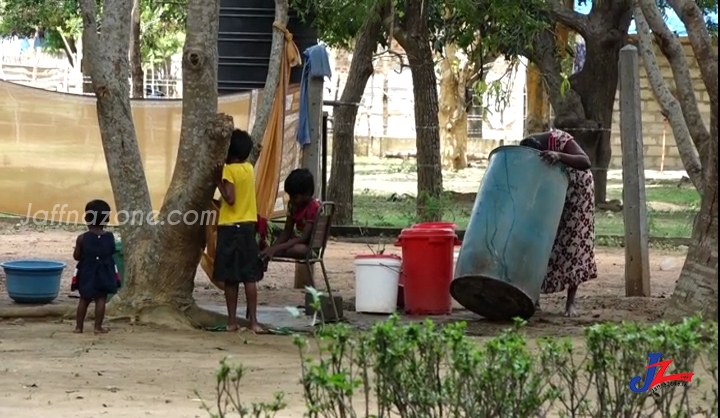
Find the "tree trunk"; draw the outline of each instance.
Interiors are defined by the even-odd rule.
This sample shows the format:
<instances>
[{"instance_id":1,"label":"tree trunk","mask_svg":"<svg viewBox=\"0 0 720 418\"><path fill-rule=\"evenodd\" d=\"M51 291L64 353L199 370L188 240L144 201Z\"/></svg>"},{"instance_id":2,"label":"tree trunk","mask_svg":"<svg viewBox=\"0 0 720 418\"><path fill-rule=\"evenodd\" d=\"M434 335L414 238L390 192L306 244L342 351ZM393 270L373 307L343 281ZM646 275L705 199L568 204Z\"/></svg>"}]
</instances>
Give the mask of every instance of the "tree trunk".
<instances>
[{"instance_id":1,"label":"tree trunk","mask_svg":"<svg viewBox=\"0 0 720 418\"><path fill-rule=\"evenodd\" d=\"M141 45L141 4L140 0L133 0L131 16L132 18L131 25L130 48L129 54L131 67L132 93L133 98L144 98L144 75L142 66Z\"/></svg>"},{"instance_id":2,"label":"tree trunk","mask_svg":"<svg viewBox=\"0 0 720 418\"><path fill-rule=\"evenodd\" d=\"M422 0L407 0L405 4L404 29L394 14L384 17L385 28L390 31L407 54L413 82L414 113L416 134L417 168L418 177L417 186L417 216L420 221L434 221L442 219L443 208L439 201L443 191L440 151L440 140L438 116L439 111L437 82L434 66L434 58L428 35L428 8Z\"/></svg>"},{"instance_id":3,"label":"tree trunk","mask_svg":"<svg viewBox=\"0 0 720 418\"><path fill-rule=\"evenodd\" d=\"M526 72L527 76L526 87L526 103L525 136L535 133L541 132L547 130L549 119L549 113L547 96L540 71L534 63L528 63Z\"/></svg>"},{"instance_id":4,"label":"tree trunk","mask_svg":"<svg viewBox=\"0 0 720 418\"><path fill-rule=\"evenodd\" d=\"M704 189L704 180L702 164L696 148L696 144L703 148L709 140L709 133L705 127L699 112L685 55L679 42L668 30L654 1L650 0L650 4L636 5L635 12L639 41L639 50L651 88L655 96L672 128L683 165L692 183L701 194ZM673 73L679 100L675 98L667 85L657 61L651 36L649 22L654 22L653 31L660 40L665 34L667 41L676 43L675 48L668 45L661 47L670 63ZM663 28L669 32L664 33Z\"/></svg>"},{"instance_id":5,"label":"tree trunk","mask_svg":"<svg viewBox=\"0 0 720 418\"><path fill-rule=\"evenodd\" d=\"M340 225L349 225L353 223L354 160L354 135L358 106L339 106L334 109L333 116L332 168L328 186L328 198L336 204L335 218L334 222ZM377 41L382 25L381 19L371 17L364 24L358 34L346 82L340 100L345 103L360 103L369 78L374 74L373 57L378 45Z\"/></svg>"},{"instance_id":6,"label":"tree trunk","mask_svg":"<svg viewBox=\"0 0 720 418\"><path fill-rule=\"evenodd\" d=\"M706 168L705 187L702 197L700 210L693 231L693 243L690 247L682 270L674 291L670 299L665 315L670 320L680 320L685 317L699 313L706 319L717 321L718 317L718 166L718 146L717 113L711 115L711 140L709 144L709 156Z\"/></svg>"},{"instance_id":7,"label":"tree trunk","mask_svg":"<svg viewBox=\"0 0 720 418\"><path fill-rule=\"evenodd\" d=\"M257 160L260 154L260 149L269 121L269 117L272 110L277 89L280 82L282 58L285 53L286 43L285 39L287 31L285 29L289 19L289 4L288 0L275 0L275 12L270 56L268 64L268 72L261 98L261 102L256 113L255 121L252 129L251 136L255 142L255 146L249 160L254 164ZM282 28L274 27L275 24L282 25ZM300 55L304 52L300 50Z\"/></svg>"},{"instance_id":8,"label":"tree trunk","mask_svg":"<svg viewBox=\"0 0 720 418\"><path fill-rule=\"evenodd\" d=\"M458 59L456 47L452 45L446 45L440 67L439 121L442 157L442 167L448 169L459 170L467 167L466 153L467 149L468 123L466 96L465 92L468 69L470 62L466 59Z\"/></svg>"},{"instance_id":9,"label":"tree trunk","mask_svg":"<svg viewBox=\"0 0 720 418\"><path fill-rule=\"evenodd\" d=\"M180 145L172 180L159 215L154 218L130 109L128 53L132 0L107 0L103 8L102 33L98 35L94 0L83 0L84 39L96 96L101 135L116 206L119 212L131 214L129 220L121 224L126 270L123 287L112 303L110 312L130 316L138 320L177 327L216 325L221 319L196 307L192 295L195 276L204 244L204 228L209 219L195 219L192 214L202 217L209 208L214 189L212 167L223 160L232 126L232 117L217 114L217 46L219 1L190 0L188 8L187 34L183 56L183 83L185 87Z\"/></svg>"},{"instance_id":10,"label":"tree trunk","mask_svg":"<svg viewBox=\"0 0 720 418\"><path fill-rule=\"evenodd\" d=\"M583 16L564 7L560 7L561 13L554 12L554 16L559 22L583 36L586 44L586 60L582 70L569 77L570 89L563 88L560 59L556 38L552 30L548 30L536 37L532 47L525 55L538 66L544 78L549 98L555 113L554 127L570 132L591 159L595 184L595 200L597 205L606 202L607 172L611 159L611 133L612 115L617 88L619 51L625 43L625 39L632 16L629 2L595 2L589 16Z\"/></svg>"}]
</instances>

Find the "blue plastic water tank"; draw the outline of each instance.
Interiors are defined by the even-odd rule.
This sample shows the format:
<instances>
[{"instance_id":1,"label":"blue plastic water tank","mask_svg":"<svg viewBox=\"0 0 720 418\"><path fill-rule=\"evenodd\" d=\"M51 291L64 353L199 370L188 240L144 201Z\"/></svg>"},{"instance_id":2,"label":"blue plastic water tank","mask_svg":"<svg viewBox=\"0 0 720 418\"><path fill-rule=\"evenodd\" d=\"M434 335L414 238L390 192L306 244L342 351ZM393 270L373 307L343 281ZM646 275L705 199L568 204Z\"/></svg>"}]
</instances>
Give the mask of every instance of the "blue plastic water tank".
<instances>
[{"instance_id":1,"label":"blue plastic water tank","mask_svg":"<svg viewBox=\"0 0 720 418\"><path fill-rule=\"evenodd\" d=\"M263 88L266 80L272 40L275 5L274 0L221 0L219 24L218 51L218 94L228 94ZM290 9L287 30L293 35L293 39L301 54L309 47L317 44L317 32L308 25L301 21L296 12ZM290 79L291 84L299 83L302 75L302 66L292 68Z\"/></svg>"},{"instance_id":2,"label":"blue plastic water tank","mask_svg":"<svg viewBox=\"0 0 720 418\"><path fill-rule=\"evenodd\" d=\"M562 164L550 165L540 159L538 150L519 146L504 146L493 150L489 157L489 165L480 185L471 216L458 257L454 280L451 286L451 295L464 307L488 319L510 319L514 317L528 318L535 313L535 304L538 300L562 213L568 184L568 177Z\"/></svg>"}]
</instances>

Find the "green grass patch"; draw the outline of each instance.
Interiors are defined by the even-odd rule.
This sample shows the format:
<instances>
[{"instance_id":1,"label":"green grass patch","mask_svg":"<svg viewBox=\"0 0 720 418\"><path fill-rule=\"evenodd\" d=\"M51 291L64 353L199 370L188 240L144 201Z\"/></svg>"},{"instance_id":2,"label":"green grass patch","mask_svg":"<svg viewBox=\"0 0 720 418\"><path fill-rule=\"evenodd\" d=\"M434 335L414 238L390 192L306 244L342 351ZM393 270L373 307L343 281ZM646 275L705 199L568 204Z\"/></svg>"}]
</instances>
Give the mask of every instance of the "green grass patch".
<instances>
[{"instance_id":1,"label":"green grass patch","mask_svg":"<svg viewBox=\"0 0 720 418\"><path fill-rule=\"evenodd\" d=\"M649 184L647 188L647 199L649 206L670 206L673 210L648 210L648 225L650 235L654 237L690 237L694 218L701 198L692 187L679 187L675 185ZM362 193L354 195L354 224L372 227L406 227L417 222L415 200L409 196L387 195L376 195L368 193ZM454 222L462 229L467 227L472 210L474 195L463 195L446 198L436 204L443 206L444 220ZM622 212L607 212L597 211L596 216L596 235L622 235L624 231ZM612 188L608 190L608 199L620 199L622 189Z\"/></svg>"}]
</instances>

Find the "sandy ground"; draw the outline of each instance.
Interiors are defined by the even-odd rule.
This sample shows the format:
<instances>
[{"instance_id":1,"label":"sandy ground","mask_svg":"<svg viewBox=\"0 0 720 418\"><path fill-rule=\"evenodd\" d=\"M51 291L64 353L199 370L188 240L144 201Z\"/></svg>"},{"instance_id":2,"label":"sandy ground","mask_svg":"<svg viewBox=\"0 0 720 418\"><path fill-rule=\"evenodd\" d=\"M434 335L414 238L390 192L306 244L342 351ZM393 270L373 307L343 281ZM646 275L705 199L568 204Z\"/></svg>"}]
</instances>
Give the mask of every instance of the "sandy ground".
<instances>
[{"instance_id":1,"label":"sandy ground","mask_svg":"<svg viewBox=\"0 0 720 418\"><path fill-rule=\"evenodd\" d=\"M198 390L202 397L212 399L214 381L213 372L223 357L231 356L245 365L249 371L242 389L246 401L269 400L274 391L285 391L291 408L278 417L299 417L303 411L297 382L299 374L297 353L289 337L201 332L177 332L113 322L111 333L101 337L71 334L73 324L68 321L44 321L0 320L0 413L15 418L46 416L58 417L102 417L132 418L151 416L182 418L206 417L194 392ZM613 321L626 320L653 321L659 318L665 305L665 298L671 294L683 263L684 254L677 252L651 251L653 298L624 298L623 250L600 248L596 251L600 278L582 286L579 291L581 317L568 319L561 315L564 299L562 295L543 296L543 311L530 321L528 332L532 335L580 335L580 326L607 320ZM29 257L49 258L68 262L70 266L74 232L56 230L41 232L0 225L0 261ZM329 247L326 259L331 279L336 289L347 299L353 295L353 256L368 252L367 245L333 242ZM293 266L273 265L262 284L260 299L264 306L282 306L302 304L302 295L292 288ZM195 298L202 303L224 303L221 294L200 271L196 279ZM477 335L492 335L498 327L468 315L470 332ZM67 268L60 303L76 303L67 296L72 268ZM4 290L4 277L0 271L0 305L9 303Z\"/></svg>"}]
</instances>

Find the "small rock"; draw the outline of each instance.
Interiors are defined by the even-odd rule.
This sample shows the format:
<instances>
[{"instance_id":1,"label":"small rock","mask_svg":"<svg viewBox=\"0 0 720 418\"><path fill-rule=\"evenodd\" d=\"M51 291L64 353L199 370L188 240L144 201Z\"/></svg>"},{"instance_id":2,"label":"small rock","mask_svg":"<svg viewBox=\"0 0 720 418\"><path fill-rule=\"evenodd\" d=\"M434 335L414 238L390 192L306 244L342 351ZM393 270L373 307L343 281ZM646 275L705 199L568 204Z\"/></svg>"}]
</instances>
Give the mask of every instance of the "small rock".
<instances>
[{"instance_id":1,"label":"small rock","mask_svg":"<svg viewBox=\"0 0 720 418\"><path fill-rule=\"evenodd\" d=\"M679 251L683 251L684 252L688 251L689 247L685 245L680 245L677 247Z\"/></svg>"},{"instance_id":2,"label":"small rock","mask_svg":"<svg viewBox=\"0 0 720 418\"><path fill-rule=\"evenodd\" d=\"M20 318L18 318L9 322L9 325L17 325L21 326L24 325L24 320Z\"/></svg>"},{"instance_id":3,"label":"small rock","mask_svg":"<svg viewBox=\"0 0 720 418\"><path fill-rule=\"evenodd\" d=\"M674 260L669 258L666 258L661 261L660 266L660 270L662 271L666 271L673 270L676 266L676 264Z\"/></svg>"}]
</instances>

